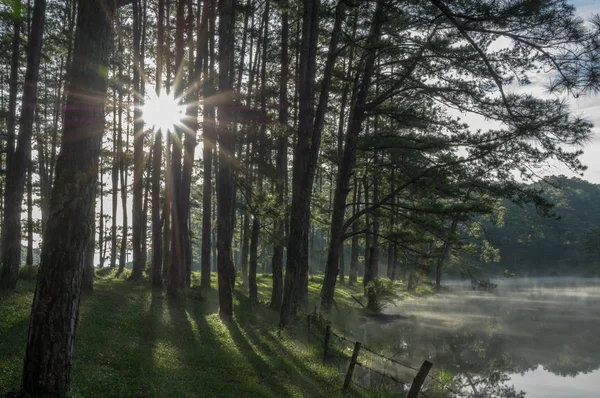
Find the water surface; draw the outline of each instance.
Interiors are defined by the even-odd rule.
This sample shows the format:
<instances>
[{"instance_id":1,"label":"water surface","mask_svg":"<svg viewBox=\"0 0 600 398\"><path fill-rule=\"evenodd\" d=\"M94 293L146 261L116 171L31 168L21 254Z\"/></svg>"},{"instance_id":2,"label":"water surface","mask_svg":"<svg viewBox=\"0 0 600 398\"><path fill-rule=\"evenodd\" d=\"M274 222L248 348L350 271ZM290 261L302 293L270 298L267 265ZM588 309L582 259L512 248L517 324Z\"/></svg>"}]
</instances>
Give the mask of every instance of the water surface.
<instances>
[{"instance_id":1,"label":"water surface","mask_svg":"<svg viewBox=\"0 0 600 398\"><path fill-rule=\"evenodd\" d=\"M600 398L600 280L588 280L572 278L545 278L541 279L515 279L494 281L499 285L493 292L471 291L470 284L458 281L448 284L449 290L429 298L406 300L387 311L407 315L409 318L382 325L372 321L363 329L361 338L368 345L385 347L386 354L404 363L417 367L427 358L434 364L431 374L448 386L442 389L439 383L429 380L425 390L429 398L461 396L467 397L586 398ZM413 375L410 370L393 370L395 377L409 380Z\"/></svg>"}]
</instances>

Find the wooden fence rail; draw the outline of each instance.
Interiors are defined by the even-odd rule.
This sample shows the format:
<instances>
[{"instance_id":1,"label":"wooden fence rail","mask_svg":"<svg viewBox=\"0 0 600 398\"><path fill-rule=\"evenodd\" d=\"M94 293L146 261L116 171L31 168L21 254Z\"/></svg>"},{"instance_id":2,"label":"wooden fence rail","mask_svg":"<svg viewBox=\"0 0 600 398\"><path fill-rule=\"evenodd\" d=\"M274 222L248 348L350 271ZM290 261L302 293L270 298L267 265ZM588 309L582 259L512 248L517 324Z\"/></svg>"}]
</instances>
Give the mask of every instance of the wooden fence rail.
<instances>
[{"instance_id":1,"label":"wooden fence rail","mask_svg":"<svg viewBox=\"0 0 600 398\"><path fill-rule=\"evenodd\" d=\"M341 340L345 340L348 343L354 343L354 348L345 376L344 383L342 389L343 391L347 390L352 382L353 373L357 364L371 371L375 372L396 382L400 382L395 378L372 369L358 362L358 358L360 351L363 346L360 342L354 342L342 336L333 333L330 325L327 325L325 331L323 345L322 361L325 363L330 355L330 342L332 334ZM407 396L407 398L417 398L433 364L429 361L425 360L418 371L414 378ZM380 354L375 353L373 350L364 347L369 352L377 355L385 360L407 368L416 370L416 368L403 364L392 358L388 358ZM311 316L309 315L307 323L308 335L308 340L310 344L312 331L319 329L315 325L311 325Z\"/></svg>"}]
</instances>

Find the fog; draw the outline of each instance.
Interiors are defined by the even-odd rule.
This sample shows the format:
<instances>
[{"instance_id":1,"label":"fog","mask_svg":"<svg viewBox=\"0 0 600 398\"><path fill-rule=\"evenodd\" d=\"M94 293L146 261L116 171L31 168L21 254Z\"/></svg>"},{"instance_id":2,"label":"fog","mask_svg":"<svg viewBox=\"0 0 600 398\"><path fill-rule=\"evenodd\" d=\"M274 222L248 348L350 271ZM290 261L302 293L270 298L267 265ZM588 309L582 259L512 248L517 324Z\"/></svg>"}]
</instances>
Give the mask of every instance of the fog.
<instances>
[{"instance_id":1,"label":"fog","mask_svg":"<svg viewBox=\"0 0 600 398\"><path fill-rule=\"evenodd\" d=\"M443 390L431 380L427 392L428 397L551 397L555 398L570 397L592 398L600 396L600 279L567 278L517 278L492 281L499 286L491 292L472 291L469 283L461 281L448 281L443 292L427 298L407 299L388 309L388 313L404 314L408 318L385 324L370 322L363 326L360 338L366 345L381 348L386 354L417 368L426 358L434 364L431 374L448 382L451 392L447 389ZM394 374L401 379L411 378L411 371L398 369Z\"/></svg>"}]
</instances>

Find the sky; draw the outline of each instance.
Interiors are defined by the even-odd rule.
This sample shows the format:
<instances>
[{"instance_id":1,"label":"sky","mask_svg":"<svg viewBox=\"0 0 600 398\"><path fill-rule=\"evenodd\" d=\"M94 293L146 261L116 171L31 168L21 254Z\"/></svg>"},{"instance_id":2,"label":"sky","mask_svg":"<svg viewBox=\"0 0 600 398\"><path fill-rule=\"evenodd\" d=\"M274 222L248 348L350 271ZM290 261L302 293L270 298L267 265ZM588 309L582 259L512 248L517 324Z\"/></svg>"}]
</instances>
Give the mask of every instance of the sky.
<instances>
[{"instance_id":1,"label":"sky","mask_svg":"<svg viewBox=\"0 0 600 398\"><path fill-rule=\"evenodd\" d=\"M584 165L588 166L588 170L584 174L582 178L596 184L600 184L600 93L599 95L583 96L577 99L569 98L569 103L574 114L582 116L594 124L593 135L589 143L583 148L584 152L580 159ZM571 0L567 2L576 6L578 16L586 20L595 14L600 14L600 0ZM533 85L527 86L526 90L541 95L547 95L545 87L548 82L549 76L545 75L536 75L531 77ZM566 167L557 164L548 166L547 174L563 174L569 176L575 176Z\"/></svg>"}]
</instances>

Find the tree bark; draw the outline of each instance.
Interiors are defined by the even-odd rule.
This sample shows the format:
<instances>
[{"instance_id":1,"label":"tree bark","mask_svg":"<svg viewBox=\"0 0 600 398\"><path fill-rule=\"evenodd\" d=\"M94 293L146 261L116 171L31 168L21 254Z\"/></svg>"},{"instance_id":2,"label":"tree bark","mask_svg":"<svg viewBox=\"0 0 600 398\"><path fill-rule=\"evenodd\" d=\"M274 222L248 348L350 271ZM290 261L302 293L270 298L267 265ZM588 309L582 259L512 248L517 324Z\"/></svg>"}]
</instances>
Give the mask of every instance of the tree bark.
<instances>
[{"instance_id":1,"label":"tree bark","mask_svg":"<svg viewBox=\"0 0 600 398\"><path fill-rule=\"evenodd\" d=\"M113 138L113 158L111 175L112 189L112 200L111 223L111 250L109 267L113 269L116 265L117 245L117 219L118 197L118 187L119 161L120 157L117 144L118 140L117 136L120 132L116 123L117 117L117 110L120 114L120 109L117 104L117 89L116 86L113 90ZM115 53L113 50L113 57Z\"/></svg>"},{"instance_id":2,"label":"tree bark","mask_svg":"<svg viewBox=\"0 0 600 398\"><path fill-rule=\"evenodd\" d=\"M154 154L152 168L152 256L151 285L154 287L162 287L162 275L161 275L163 255L163 245L161 231L160 202L161 182L162 150L162 131L158 130L155 134L153 150ZM157 96L162 95L162 84L164 29L164 15L165 7L164 0L159 0L158 5L157 36L156 81L155 87Z\"/></svg>"},{"instance_id":3,"label":"tree bark","mask_svg":"<svg viewBox=\"0 0 600 398\"><path fill-rule=\"evenodd\" d=\"M353 285L357 283L358 271L359 239L359 225L357 221L352 224L351 258L350 260L349 281L349 285ZM356 176L354 176L354 197L353 214L357 213L360 205L359 204L361 200L361 186Z\"/></svg>"},{"instance_id":4,"label":"tree bark","mask_svg":"<svg viewBox=\"0 0 600 398\"><path fill-rule=\"evenodd\" d=\"M46 0L36 0L34 4L32 23L32 30L28 40L27 55L27 65L22 100L22 108L20 118L20 125L15 152L11 155L11 159L6 175L4 207L4 218L2 227L2 241L0 246L2 250L2 271L0 275L0 289L13 290L16 286L21 255L21 207L24 193L28 163L30 156L35 108L37 104L37 87L45 21Z\"/></svg>"},{"instance_id":5,"label":"tree bark","mask_svg":"<svg viewBox=\"0 0 600 398\"><path fill-rule=\"evenodd\" d=\"M33 265L33 216L32 183L32 173L33 163L31 159L31 150L29 156L27 170L27 244L26 265L31 266Z\"/></svg>"},{"instance_id":6,"label":"tree bark","mask_svg":"<svg viewBox=\"0 0 600 398\"><path fill-rule=\"evenodd\" d=\"M204 85L203 148L203 198L201 256L201 286L204 288L211 288L211 259L212 205L213 196L212 187L212 178L213 154L215 150L216 142L215 119L215 108L213 98L215 91L214 56L215 17L214 8L214 0L205 1L203 16L203 27L206 37L206 52L203 54L205 58L203 67Z\"/></svg>"},{"instance_id":7,"label":"tree bark","mask_svg":"<svg viewBox=\"0 0 600 398\"><path fill-rule=\"evenodd\" d=\"M302 20L302 35L298 75L299 95L299 117L297 141L294 153L292 185L292 200L290 214L291 219L288 242L284 293L280 315L280 322L282 326L290 324L296 319L297 308L302 298L303 287L308 283L308 238L310 222L310 207L312 190L320 145L320 130L316 130L313 125L314 103L314 94L320 0L304 0Z\"/></svg>"},{"instance_id":8,"label":"tree bark","mask_svg":"<svg viewBox=\"0 0 600 398\"><path fill-rule=\"evenodd\" d=\"M140 5L140 0L132 0L133 22L133 80L134 94L133 98L134 110L134 125L133 148L134 156L133 179L132 222L132 252L133 256L131 280L138 280L142 278L144 266L142 251L142 230L143 208L143 167L144 163L143 128L144 125L141 110L142 99L144 95L141 83L140 71L143 70L143 60L141 56L142 11Z\"/></svg>"},{"instance_id":9,"label":"tree bark","mask_svg":"<svg viewBox=\"0 0 600 398\"><path fill-rule=\"evenodd\" d=\"M250 258L249 263L248 278L249 296L251 300L258 301L257 274L258 250L258 239L259 235L260 223L256 214L253 218L251 235L250 242Z\"/></svg>"},{"instance_id":10,"label":"tree bark","mask_svg":"<svg viewBox=\"0 0 600 398\"><path fill-rule=\"evenodd\" d=\"M99 157L104 126L104 107L107 85L107 75L102 72L108 70L112 19L115 7L115 1L100 0L91 2L80 0L73 61L70 76L70 87L65 114L63 141L56 168L56 177L50 205L51 210L43 242L41 262L33 303L21 384L24 393L35 396L48 395L63 395L70 391L73 347L79 312L80 292L82 281L85 250L90 239Z\"/></svg>"},{"instance_id":11,"label":"tree bark","mask_svg":"<svg viewBox=\"0 0 600 398\"><path fill-rule=\"evenodd\" d=\"M95 204L91 208L91 235L86 247L85 251L84 260L84 265L82 285L82 290L88 292L93 292L94 276L94 265L95 243L95 208L94 210Z\"/></svg>"},{"instance_id":12,"label":"tree bark","mask_svg":"<svg viewBox=\"0 0 600 398\"><path fill-rule=\"evenodd\" d=\"M105 255L104 218L104 204L103 200L104 196L103 163L102 158L100 158L99 163L100 185L100 196L99 194L100 202L99 229L99 236L98 240L99 246L99 260L100 258L99 268L101 269L104 267Z\"/></svg>"},{"instance_id":13,"label":"tree bark","mask_svg":"<svg viewBox=\"0 0 600 398\"><path fill-rule=\"evenodd\" d=\"M233 230L232 219L234 215L234 170L236 137L232 128L233 114L233 85L231 65L231 59L233 51L235 0L219 0L218 4L219 26L218 30L219 42L219 99L217 103L219 128L218 142L219 146L219 159L217 181L217 232L218 264L219 314L225 318L231 318L233 314L233 294L235 279L235 269L232 254L232 246Z\"/></svg>"},{"instance_id":14,"label":"tree bark","mask_svg":"<svg viewBox=\"0 0 600 398\"><path fill-rule=\"evenodd\" d=\"M9 84L8 114L7 121L7 137L6 160L7 169L12 166L12 159L15 148L16 126L17 118L16 114L18 87L20 51L20 34L22 26L22 15L17 15L13 23L13 33L11 49L11 58Z\"/></svg>"},{"instance_id":15,"label":"tree bark","mask_svg":"<svg viewBox=\"0 0 600 398\"><path fill-rule=\"evenodd\" d=\"M279 172L276 182L276 189L277 201L279 213L276 221L275 234L276 243L273 250L272 265L273 283L270 307L277 310L281 309L281 304L283 296L283 268L284 246L286 242L286 236L287 200L285 190L285 182L287 179L287 143L289 106L288 101L289 62L288 55L289 27L288 1L284 0L282 5L281 50L280 58L281 68L281 75L279 85L279 111L278 120L279 124L278 151L276 161L276 167Z\"/></svg>"},{"instance_id":16,"label":"tree bark","mask_svg":"<svg viewBox=\"0 0 600 398\"><path fill-rule=\"evenodd\" d=\"M181 230L185 227L181 212L181 208L183 200L182 183L182 156L183 130L181 126L175 126L174 130L176 133L172 136L173 144L171 156L171 169L172 191L173 193L171 205L171 261L169 265L169 278L168 291L171 296L177 296L179 292L184 286L184 262ZM185 9L186 0L177 0L176 27L176 36L175 69L180 77L175 79L174 90L174 96L180 101L184 89L183 80L183 59L184 55Z\"/></svg>"},{"instance_id":17,"label":"tree bark","mask_svg":"<svg viewBox=\"0 0 600 398\"><path fill-rule=\"evenodd\" d=\"M202 37L203 32L199 19L197 22L197 36L196 57L193 63L193 16L192 1L188 0L188 8L189 28L188 32L189 52L189 78L188 82L189 90L187 103L189 104L187 112L184 147L183 172L182 173L182 201L180 210L182 223L181 230L183 249L185 276L185 286L191 286L192 258L192 252L190 231L189 227L190 223L190 199L192 178L194 161L194 154L197 143L198 118L199 84L201 77L203 60L207 45L207 37Z\"/></svg>"},{"instance_id":18,"label":"tree bark","mask_svg":"<svg viewBox=\"0 0 600 398\"><path fill-rule=\"evenodd\" d=\"M169 277L169 273L171 262L171 249L170 245L171 237L171 207L173 196L172 185L171 158L172 136L169 132L165 132L166 136L165 155L165 196L163 210L163 260L162 279L166 281ZM164 44L164 51L166 71L166 92L170 94L171 62L170 58L171 52L171 46L170 8L171 0L165 0L166 16L165 21L166 32Z\"/></svg>"},{"instance_id":19,"label":"tree bark","mask_svg":"<svg viewBox=\"0 0 600 398\"><path fill-rule=\"evenodd\" d=\"M339 251L340 243L343 239L343 226L347 195L349 191L349 184L353 171L355 163L356 142L364 120L366 116L365 106L371 83L371 78L374 72L374 65L377 52L377 43L380 38L384 8L381 2L378 2L372 20L368 41L368 50L363 75L356 96L356 100L349 123L349 128L346 136L342 161L338 169L337 175L330 235L331 240L328 252L325 277L321 295L321 309L327 312L331 310L335 288L335 278L339 261Z\"/></svg>"}]
</instances>

